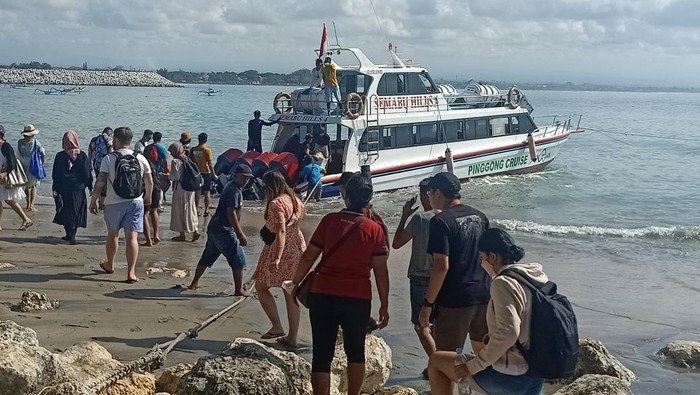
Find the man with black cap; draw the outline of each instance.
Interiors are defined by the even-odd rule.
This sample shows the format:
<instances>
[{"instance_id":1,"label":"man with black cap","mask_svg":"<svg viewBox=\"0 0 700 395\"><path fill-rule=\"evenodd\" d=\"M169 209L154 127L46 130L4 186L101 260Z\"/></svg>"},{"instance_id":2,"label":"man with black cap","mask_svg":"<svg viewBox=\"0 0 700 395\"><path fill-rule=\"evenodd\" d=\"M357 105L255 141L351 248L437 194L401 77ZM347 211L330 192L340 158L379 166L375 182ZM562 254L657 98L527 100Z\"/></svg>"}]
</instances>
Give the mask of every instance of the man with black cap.
<instances>
[{"instance_id":1,"label":"man with black cap","mask_svg":"<svg viewBox=\"0 0 700 395\"><path fill-rule=\"evenodd\" d=\"M251 168L246 164L240 164L234 168L233 176L223 189L217 208L207 228L207 240L205 248L199 261L192 282L188 288L197 290L199 280L207 268L211 267L222 254L232 269L235 289L234 296L252 296L243 287L243 269L246 265L244 252L241 247L247 246L247 239L240 224L242 204L242 190L253 177Z\"/></svg>"},{"instance_id":2,"label":"man with black cap","mask_svg":"<svg viewBox=\"0 0 700 395\"><path fill-rule=\"evenodd\" d=\"M433 334L437 350L453 351L464 346L467 335L470 337L472 348L477 353L483 346L482 340L487 333L486 308L489 298L490 277L481 267L477 244L478 239L489 226L489 221L481 211L461 203L460 198L460 181L456 176L448 172L441 172L431 178L427 186L430 205L442 211L431 219L427 251L433 258L433 267L428 288L419 317L420 326L428 327L432 315L434 321Z\"/></svg>"}]
</instances>

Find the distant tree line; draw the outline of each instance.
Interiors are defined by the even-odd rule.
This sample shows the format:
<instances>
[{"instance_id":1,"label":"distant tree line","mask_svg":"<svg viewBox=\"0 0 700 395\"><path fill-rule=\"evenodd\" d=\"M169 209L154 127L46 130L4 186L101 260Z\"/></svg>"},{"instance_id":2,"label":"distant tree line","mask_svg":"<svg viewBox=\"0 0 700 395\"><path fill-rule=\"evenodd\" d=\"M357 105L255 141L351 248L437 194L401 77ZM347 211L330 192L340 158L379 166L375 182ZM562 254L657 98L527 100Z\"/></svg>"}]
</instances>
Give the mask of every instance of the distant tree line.
<instances>
[{"instance_id":1,"label":"distant tree line","mask_svg":"<svg viewBox=\"0 0 700 395\"><path fill-rule=\"evenodd\" d=\"M238 73L229 71L225 72L192 72L180 70L176 71L170 71L164 68L157 69L157 73L173 82L182 83L216 84L239 85L289 85L302 86L310 84L311 71L308 69L300 69L289 74L285 74L266 72L260 72L256 70L249 70Z\"/></svg>"},{"instance_id":2,"label":"distant tree line","mask_svg":"<svg viewBox=\"0 0 700 395\"><path fill-rule=\"evenodd\" d=\"M13 63L9 65L0 65L0 68L6 68L27 69L52 69L51 65L47 63L41 63L36 61L32 61L28 63Z\"/></svg>"}]
</instances>

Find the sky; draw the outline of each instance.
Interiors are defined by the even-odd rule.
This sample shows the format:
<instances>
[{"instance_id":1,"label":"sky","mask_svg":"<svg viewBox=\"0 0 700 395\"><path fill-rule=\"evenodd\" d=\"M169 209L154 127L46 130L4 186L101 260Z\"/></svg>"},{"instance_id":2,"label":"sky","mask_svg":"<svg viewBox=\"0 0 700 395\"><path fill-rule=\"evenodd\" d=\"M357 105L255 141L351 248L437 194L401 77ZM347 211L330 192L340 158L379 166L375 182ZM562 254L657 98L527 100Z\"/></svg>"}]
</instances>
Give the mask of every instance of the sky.
<instances>
[{"instance_id":1,"label":"sky","mask_svg":"<svg viewBox=\"0 0 700 395\"><path fill-rule=\"evenodd\" d=\"M125 67L197 71L242 71L251 69L283 73L312 67L324 23L328 26L331 43L335 43L334 21L340 45L361 48L376 63L388 63L387 42L395 44L402 58L409 58L426 67L434 78L494 80L530 82L559 82L667 86L700 86L700 0L324 0L0 0L0 64L35 61L66 67L87 63L91 67Z\"/></svg>"}]
</instances>

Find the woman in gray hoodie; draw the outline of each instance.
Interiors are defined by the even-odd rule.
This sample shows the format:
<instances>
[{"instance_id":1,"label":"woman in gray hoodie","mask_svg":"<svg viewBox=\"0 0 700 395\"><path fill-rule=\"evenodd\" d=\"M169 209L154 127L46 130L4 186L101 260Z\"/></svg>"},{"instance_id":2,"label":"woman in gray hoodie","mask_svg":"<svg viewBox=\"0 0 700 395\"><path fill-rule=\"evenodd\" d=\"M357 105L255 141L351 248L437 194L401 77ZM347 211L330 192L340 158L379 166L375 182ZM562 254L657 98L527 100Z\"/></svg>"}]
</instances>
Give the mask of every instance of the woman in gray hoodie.
<instances>
[{"instance_id":1,"label":"woman in gray hoodie","mask_svg":"<svg viewBox=\"0 0 700 395\"><path fill-rule=\"evenodd\" d=\"M470 388L478 393L485 394L514 395L537 395L541 393L544 380L525 375L529 366L516 346L518 340L527 350L529 347L532 310L532 296L530 290L525 288L514 278L501 274L505 269L513 270L530 279L535 285L544 285L548 280L539 263L518 263L524 256L524 250L516 245L509 233L497 228L492 228L485 231L478 242L478 246L482 267L493 278L490 289L491 299L488 305L487 312L488 335L484 340L485 347L474 355L466 355L467 363L458 363L465 360L454 352L437 351L431 355L428 369L432 395L452 394L453 382L468 380Z\"/></svg>"}]
</instances>

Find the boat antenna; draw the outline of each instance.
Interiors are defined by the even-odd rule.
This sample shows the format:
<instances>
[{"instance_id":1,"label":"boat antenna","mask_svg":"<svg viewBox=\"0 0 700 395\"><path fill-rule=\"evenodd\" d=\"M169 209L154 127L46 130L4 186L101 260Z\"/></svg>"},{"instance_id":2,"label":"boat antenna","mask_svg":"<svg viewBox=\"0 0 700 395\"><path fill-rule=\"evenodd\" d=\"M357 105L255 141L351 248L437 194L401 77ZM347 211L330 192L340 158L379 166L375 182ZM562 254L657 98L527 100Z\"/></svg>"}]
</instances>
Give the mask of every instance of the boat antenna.
<instances>
[{"instance_id":1,"label":"boat antenna","mask_svg":"<svg viewBox=\"0 0 700 395\"><path fill-rule=\"evenodd\" d=\"M332 22L333 26L334 33L336 40L336 44L339 48L340 46L337 33L335 21Z\"/></svg>"},{"instance_id":2,"label":"boat antenna","mask_svg":"<svg viewBox=\"0 0 700 395\"><path fill-rule=\"evenodd\" d=\"M386 42L389 43L389 41L383 29L381 22L379 18L372 0L370 0L370 3L372 7L373 11L373 12L378 23L379 28Z\"/></svg>"}]
</instances>

